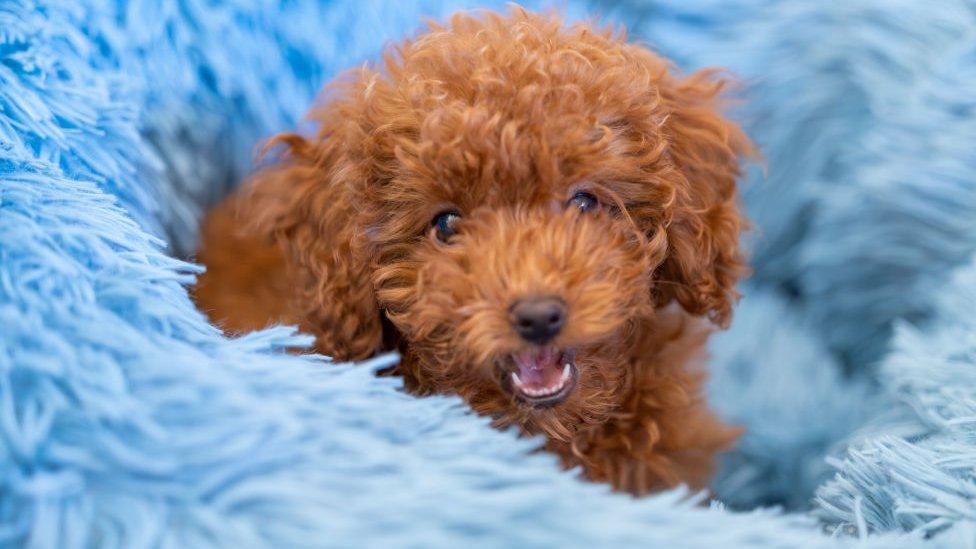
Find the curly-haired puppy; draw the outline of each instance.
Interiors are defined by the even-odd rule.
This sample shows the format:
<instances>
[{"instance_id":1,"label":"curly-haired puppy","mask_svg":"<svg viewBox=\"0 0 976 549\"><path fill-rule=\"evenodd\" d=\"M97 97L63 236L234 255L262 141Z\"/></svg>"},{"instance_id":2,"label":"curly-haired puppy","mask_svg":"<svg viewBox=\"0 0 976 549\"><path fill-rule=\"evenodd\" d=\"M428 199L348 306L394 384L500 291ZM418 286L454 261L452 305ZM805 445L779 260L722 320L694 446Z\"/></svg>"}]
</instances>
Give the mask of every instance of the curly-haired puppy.
<instances>
[{"instance_id":1,"label":"curly-haired puppy","mask_svg":"<svg viewBox=\"0 0 976 549\"><path fill-rule=\"evenodd\" d=\"M195 292L199 304L216 322L235 333L278 322L298 323L316 337L316 350L339 359L361 359L390 348L403 355L397 371L416 394L456 393L500 426L517 425L526 433L542 434L567 467L581 465L587 477L638 494L683 483L701 487L709 481L714 455L734 441L739 431L719 423L701 397L699 360L708 329L728 322L743 264L738 241L744 222L735 200L740 156L751 151L745 135L718 112L722 81L710 71L677 77L663 58L614 34L514 9L510 15L460 15L393 49L381 68L361 68L337 82L311 117L319 126L314 138L285 133L271 141L284 151L276 162L255 174L249 185L211 213L204 227L200 260L208 267Z\"/></svg>"}]
</instances>

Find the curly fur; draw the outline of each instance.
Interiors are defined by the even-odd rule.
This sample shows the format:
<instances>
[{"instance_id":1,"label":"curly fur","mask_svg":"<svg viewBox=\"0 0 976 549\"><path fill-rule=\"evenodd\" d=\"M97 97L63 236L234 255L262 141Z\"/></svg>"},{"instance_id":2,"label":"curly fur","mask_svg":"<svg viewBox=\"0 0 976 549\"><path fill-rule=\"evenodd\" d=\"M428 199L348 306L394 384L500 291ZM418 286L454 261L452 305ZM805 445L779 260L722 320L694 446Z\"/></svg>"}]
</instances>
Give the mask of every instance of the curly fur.
<instances>
[{"instance_id":1,"label":"curly fur","mask_svg":"<svg viewBox=\"0 0 976 549\"><path fill-rule=\"evenodd\" d=\"M340 359L361 359L394 347L403 355L397 370L415 393L456 393L500 426L517 425L526 433L542 433L566 466L582 465L587 477L639 494L685 482L697 487L707 484L714 454L729 445L739 432L715 419L700 396L700 353L711 324L727 325L736 296L735 283L745 270L738 243L744 223L736 201L739 157L752 151L743 133L719 113L723 80L712 70L677 77L664 59L616 34L514 9L507 15L459 15L388 52L382 69L363 67L336 82L311 117L320 127L313 138L287 133L270 141L284 151L276 162L258 172L248 186L212 212L205 223L199 259L208 267L196 290L197 303L229 331L245 331L276 322L297 322L316 337L317 350ZM556 407L539 409L520 404L505 388L505 358L527 347L508 324L507 311L513 300L532 295L557 295L567 303L568 322L552 344L577 350L578 383L572 395ZM447 245L434 238L430 219L449 206L463 213L458 235ZM595 194L603 207L591 215L564 206L579 189Z\"/></svg>"}]
</instances>

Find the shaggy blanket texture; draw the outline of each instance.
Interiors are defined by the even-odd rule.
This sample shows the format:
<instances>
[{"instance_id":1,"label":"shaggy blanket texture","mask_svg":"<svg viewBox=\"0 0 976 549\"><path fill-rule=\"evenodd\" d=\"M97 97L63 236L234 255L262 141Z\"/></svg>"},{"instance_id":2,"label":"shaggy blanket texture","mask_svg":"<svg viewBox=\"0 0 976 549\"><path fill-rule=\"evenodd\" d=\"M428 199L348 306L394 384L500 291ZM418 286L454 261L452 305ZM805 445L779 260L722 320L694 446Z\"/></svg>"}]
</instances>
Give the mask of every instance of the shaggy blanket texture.
<instances>
[{"instance_id":1,"label":"shaggy blanket texture","mask_svg":"<svg viewBox=\"0 0 976 549\"><path fill-rule=\"evenodd\" d=\"M567 17L599 16L619 24L687 69L722 64L742 79L736 113L765 152L766 166L747 177L744 200L757 226L750 242L756 268L731 330L714 338L711 397L722 414L750 429L737 450L729 454L714 488L721 503L699 507L702 497L679 490L635 501L559 469L553 456L533 452L541 442L494 430L454 397L415 398L403 392L397 379L374 377L395 355L353 365L282 352L310 341L285 326L228 340L194 309L185 289L200 268L178 258L193 250L198 216L246 174L259 140L296 123L324 82L341 70L375 58L383 45L418 29L421 20L476 6L504 8L503 1L429 0L414 2L131 0L0 0L0 546L62 547L331 546L598 546L865 547L971 546L976 538L976 177L976 6L971 1L855 0L633 0L609 3L568 2Z\"/></svg>"}]
</instances>

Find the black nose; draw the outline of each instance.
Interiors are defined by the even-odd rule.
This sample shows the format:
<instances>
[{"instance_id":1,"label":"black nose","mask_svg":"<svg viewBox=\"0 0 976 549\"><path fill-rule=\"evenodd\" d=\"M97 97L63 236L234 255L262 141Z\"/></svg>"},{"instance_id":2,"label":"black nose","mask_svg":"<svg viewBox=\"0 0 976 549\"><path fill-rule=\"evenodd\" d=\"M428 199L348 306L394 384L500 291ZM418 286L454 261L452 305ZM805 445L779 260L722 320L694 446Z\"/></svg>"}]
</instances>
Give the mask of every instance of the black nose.
<instances>
[{"instance_id":1,"label":"black nose","mask_svg":"<svg viewBox=\"0 0 976 549\"><path fill-rule=\"evenodd\" d=\"M510 320L515 330L523 339L536 344L543 344L554 338L560 331L564 323L566 315L565 306L561 299L550 297L518 300L510 309Z\"/></svg>"}]
</instances>

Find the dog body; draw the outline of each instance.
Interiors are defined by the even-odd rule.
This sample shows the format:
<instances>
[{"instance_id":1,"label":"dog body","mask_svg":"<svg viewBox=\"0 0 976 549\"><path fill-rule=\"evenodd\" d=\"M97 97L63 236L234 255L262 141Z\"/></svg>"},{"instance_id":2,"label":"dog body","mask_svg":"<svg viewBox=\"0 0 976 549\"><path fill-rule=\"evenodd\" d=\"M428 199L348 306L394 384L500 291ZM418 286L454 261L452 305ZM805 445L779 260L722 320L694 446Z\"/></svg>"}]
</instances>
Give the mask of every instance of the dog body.
<instances>
[{"instance_id":1,"label":"dog body","mask_svg":"<svg viewBox=\"0 0 976 549\"><path fill-rule=\"evenodd\" d=\"M316 350L339 359L362 359L383 350L398 349L407 387L418 394L456 393L499 426L517 425L526 433L543 434L567 467L581 465L589 478L638 494L682 483L703 487L710 477L714 455L734 441L739 431L721 424L700 396L702 348L711 326L727 324L743 267L738 241L743 223L735 199L740 155L750 153L749 141L717 109L722 82L706 71L678 79L661 58L608 32L596 32L583 24L567 29L556 20L515 10L510 15L458 16L390 52L381 71L364 68L339 81L311 116L320 126L316 137L285 134L271 141L285 149L283 156L210 214L204 225L199 259L207 268L194 293L202 309L231 333L279 322L297 323L316 336Z\"/></svg>"}]
</instances>

